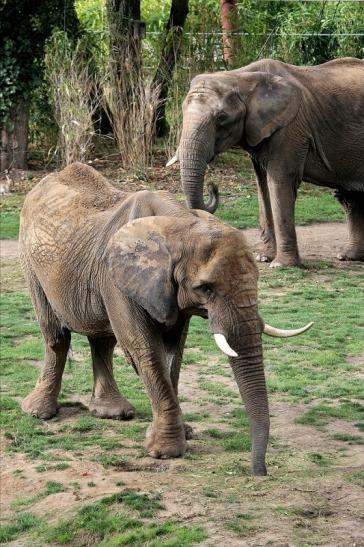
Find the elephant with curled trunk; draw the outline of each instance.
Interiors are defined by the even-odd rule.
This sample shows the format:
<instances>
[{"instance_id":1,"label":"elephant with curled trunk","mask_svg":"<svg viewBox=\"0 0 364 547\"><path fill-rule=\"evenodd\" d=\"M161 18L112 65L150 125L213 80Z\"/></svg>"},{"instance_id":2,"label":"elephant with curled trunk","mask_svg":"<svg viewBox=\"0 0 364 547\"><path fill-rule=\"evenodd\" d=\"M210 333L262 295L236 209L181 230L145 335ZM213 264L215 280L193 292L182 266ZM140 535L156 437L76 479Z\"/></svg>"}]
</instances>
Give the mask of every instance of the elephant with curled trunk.
<instances>
[{"instance_id":1,"label":"elephant with curled trunk","mask_svg":"<svg viewBox=\"0 0 364 547\"><path fill-rule=\"evenodd\" d=\"M257 259L261 261L272 261L271 266L287 265L294 266L300 264L294 221L294 210L297 190L302 180L336 189L336 196L346 211L349 233L348 247L337 256L343 260L364 260L364 60L344 58L311 67L299 67L268 59L259 61L237 70L199 75L193 79L183 106L183 127L179 147L175 156L167 165L179 159L183 189L190 207L214 212L217 205L217 194L210 188L210 201L205 205L203 198L203 182L207 164L218 154L234 146L240 146L249 152L257 178L263 248Z\"/></svg>"},{"instance_id":2,"label":"elephant with curled trunk","mask_svg":"<svg viewBox=\"0 0 364 547\"><path fill-rule=\"evenodd\" d=\"M45 364L34 390L23 400L22 409L29 414L46 420L56 414L62 375L70 345L72 331L88 336L94 376L94 385L89 408L93 415L103 418L127 419L133 417L134 409L120 392L114 379L112 361L114 346L119 343L129 361L143 380L152 405L153 422L147 434L146 448L150 456L160 458L182 456L186 449L186 435L189 430L183 422L178 399L178 382L184 346L191 314L207 318L219 348L229 355L232 368L249 416L252 436L252 465L254 474L266 474L265 455L268 438L269 420L267 396L263 366L261 334L293 335L305 330L283 331L264 325L257 310L257 268L241 232L225 225L207 213L188 209L167 192L120 192L90 166L74 163L60 172L46 176L27 196L21 214L21 259L45 345Z\"/></svg>"}]
</instances>

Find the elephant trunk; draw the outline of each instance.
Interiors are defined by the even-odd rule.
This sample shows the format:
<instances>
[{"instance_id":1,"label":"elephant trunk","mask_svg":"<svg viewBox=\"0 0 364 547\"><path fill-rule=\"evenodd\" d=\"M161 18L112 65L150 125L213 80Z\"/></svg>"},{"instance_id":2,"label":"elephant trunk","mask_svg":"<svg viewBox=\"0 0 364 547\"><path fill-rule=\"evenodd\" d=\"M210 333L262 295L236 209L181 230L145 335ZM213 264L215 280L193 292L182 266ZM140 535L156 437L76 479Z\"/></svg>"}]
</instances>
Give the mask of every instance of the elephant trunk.
<instances>
[{"instance_id":1,"label":"elephant trunk","mask_svg":"<svg viewBox=\"0 0 364 547\"><path fill-rule=\"evenodd\" d=\"M250 424L252 447L251 455L252 471L254 475L267 475L265 457L269 435L269 414L267 393L263 363L261 335L253 335L248 338L244 336L244 348L238 348L238 357L231 357L230 361L241 396L244 401Z\"/></svg>"},{"instance_id":2,"label":"elephant trunk","mask_svg":"<svg viewBox=\"0 0 364 547\"><path fill-rule=\"evenodd\" d=\"M229 306L229 314L224 310L211 317L210 326L219 347L229 355L229 359L235 378L248 415L250 425L252 446L251 458L252 464L252 471L254 475L266 475L265 457L269 434L269 416L268 401L263 362L262 336L263 322L259 316L257 306L256 292L254 288L250 293L246 293L238 304ZM224 320L229 315L228 324Z\"/></svg>"},{"instance_id":3,"label":"elephant trunk","mask_svg":"<svg viewBox=\"0 0 364 547\"><path fill-rule=\"evenodd\" d=\"M212 142L210 134L211 131L208 122L204 128L200 121L183 128L178 152L180 163L180 169L182 186L189 208L200 209L213 213L216 209L218 205L218 195L216 187L212 186L209 187L209 202L205 204L203 196L203 190L204 178L208 162L213 155L213 150L211 150Z\"/></svg>"}]
</instances>

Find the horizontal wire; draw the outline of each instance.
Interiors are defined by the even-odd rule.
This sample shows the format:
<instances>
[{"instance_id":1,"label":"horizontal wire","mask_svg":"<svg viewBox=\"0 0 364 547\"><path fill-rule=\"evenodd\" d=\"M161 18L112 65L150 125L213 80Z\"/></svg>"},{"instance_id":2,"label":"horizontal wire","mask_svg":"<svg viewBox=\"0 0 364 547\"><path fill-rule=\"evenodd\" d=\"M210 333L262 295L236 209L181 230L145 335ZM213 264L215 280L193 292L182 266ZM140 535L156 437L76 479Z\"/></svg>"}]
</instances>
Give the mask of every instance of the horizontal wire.
<instances>
[{"instance_id":1,"label":"horizontal wire","mask_svg":"<svg viewBox=\"0 0 364 547\"><path fill-rule=\"evenodd\" d=\"M279 36L279 37L286 36L306 36L304 37L313 36L342 36L346 37L350 36L355 37L364 36L364 33L273 33L269 32L259 33L255 33L227 31L226 33L220 32L199 32L195 33L187 32L184 34L187 36L222 36L228 34L231 36L272 36L270 37ZM147 35L159 35L164 34L163 31L152 31L148 32L147 31Z\"/></svg>"}]
</instances>

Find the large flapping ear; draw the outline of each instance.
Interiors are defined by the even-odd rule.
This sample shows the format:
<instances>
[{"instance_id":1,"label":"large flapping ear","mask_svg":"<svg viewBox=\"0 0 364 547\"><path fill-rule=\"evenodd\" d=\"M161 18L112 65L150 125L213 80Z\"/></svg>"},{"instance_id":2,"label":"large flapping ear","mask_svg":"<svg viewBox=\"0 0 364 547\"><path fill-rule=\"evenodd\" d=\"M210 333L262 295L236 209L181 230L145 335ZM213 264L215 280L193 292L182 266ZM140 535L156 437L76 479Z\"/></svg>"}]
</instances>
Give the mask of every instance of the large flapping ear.
<instances>
[{"instance_id":1,"label":"large flapping ear","mask_svg":"<svg viewBox=\"0 0 364 547\"><path fill-rule=\"evenodd\" d=\"M257 82L247 97L246 101L247 111L245 123L245 136L247 141L250 146L255 146L264 139L267 138L277 130L289 124L297 114L300 104L301 92L297 85L293 82L280 76L259 72L255 73L241 74L239 78L244 86L244 79L249 76L250 84L253 77Z\"/></svg>"},{"instance_id":2,"label":"large flapping ear","mask_svg":"<svg viewBox=\"0 0 364 547\"><path fill-rule=\"evenodd\" d=\"M115 285L126 295L132 299L148 312L150 316L160 323L170 325L174 323L177 317L178 310L177 305L176 290L173 284L173 262L158 220L165 217L146 217L128 223L115 234L108 245L105 255L108 270Z\"/></svg>"}]
</instances>

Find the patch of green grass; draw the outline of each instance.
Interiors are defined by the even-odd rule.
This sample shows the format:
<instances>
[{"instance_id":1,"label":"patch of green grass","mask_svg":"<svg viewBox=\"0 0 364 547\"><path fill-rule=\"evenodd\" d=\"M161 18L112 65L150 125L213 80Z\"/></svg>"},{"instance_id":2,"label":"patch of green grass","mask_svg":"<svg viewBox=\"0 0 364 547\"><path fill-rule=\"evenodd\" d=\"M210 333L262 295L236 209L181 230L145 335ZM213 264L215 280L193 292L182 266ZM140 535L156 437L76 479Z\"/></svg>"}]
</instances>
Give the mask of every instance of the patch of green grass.
<instances>
[{"instance_id":1,"label":"patch of green grass","mask_svg":"<svg viewBox=\"0 0 364 547\"><path fill-rule=\"evenodd\" d=\"M188 547L197 544L206 539L207 535L201 527L179 527L177 523L167 521L162 524L150 524L116 536L116 537L100 543L100 547L106 547L129 546L141 547L147 545L150 547L158 547L162 546L169 547Z\"/></svg>"},{"instance_id":2,"label":"patch of green grass","mask_svg":"<svg viewBox=\"0 0 364 547\"><path fill-rule=\"evenodd\" d=\"M24 512L16 516L10 523L0 526L0 543L6 543L12 541L16 539L22 534L36 528L40 526L41 520L33 514L28 512Z\"/></svg>"},{"instance_id":3,"label":"patch of green grass","mask_svg":"<svg viewBox=\"0 0 364 547\"><path fill-rule=\"evenodd\" d=\"M22 272L19 267L19 262L18 258L8 258L0 257L1 279L1 292L11 292L20 291L24 290L25 284L24 276Z\"/></svg>"},{"instance_id":4,"label":"patch of green grass","mask_svg":"<svg viewBox=\"0 0 364 547\"><path fill-rule=\"evenodd\" d=\"M66 469L70 467L68 463L63 462L59 462L61 463L53 464L48 464L46 463L36 466L36 471L40 473L51 471L61 471Z\"/></svg>"},{"instance_id":5,"label":"patch of green grass","mask_svg":"<svg viewBox=\"0 0 364 547\"><path fill-rule=\"evenodd\" d=\"M28 498L22 499L21 498L16 500L11 503L11 507L14 508L22 507L32 505L42 499L50 495L57 493L66 491L66 488L60 483L56 481L47 481L45 490L35 495Z\"/></svg>"},{"instance_id":6,"label":"patch of green grass","mask_svg":"<svg viewBox=\"0 0 364 547\"><path fill-rule=\"evenodd\" d=\"M333 463L333 459L331 456L319 453L320 452L311 452L307 454L307 459L312 462L320 466L327 466L332 464Z\"/></svg>"},{"instance_id":7,"label":"patch of green grass","mask_svg":"<svg viewBox=\"0 0 364 547\"><path fill-rule=\"evenodd\" d=\"M250 523L254 518L251 514L243 513L236 513L234 518L227 521L224 525L225 528L234 532L241 537L247 537L253 535L257 532L258 528Z\"/></svg>"},{"instance_id":8,"label":"patch of green grass","mask_svg":"<svg viewBox=\"0 0 364 547\"><path fill-rule=\"evenodd\" d=\"M76 423L72 425L72 430L78 432L88 432L94 430L102 429L102 425L99 420L90 416L86 416L78 419Z\"/></svg>"},{"instance_id":9,"label":"patch of green grass","mask_svg":"<svg viewBox=\"0 0 364 547\"><path fill-rule=\"evenodd\" d=\"M113 454L103 454L97 458L98 463L99 463L105 467L105 468L110 467L122 468L126 466L128 462L128 458L125 456Z\"/></svg>"},{"instance_id":10,"label":"patch of green grass","mask_svg":"<svg viewBox=\"0 0 364 547\"><path fill-rule=\"evenodd\" d=\"M353 435L345 433L335 433L330 436L335 440L346 442L349 444L364 444L364 440L363 437L357 435Z\"/></svg>"},{"instance_id":11,"label":"patch of green grass","mask_svg":"<svg viewBox=\"0 0 364 547\"><path fill-rule=\"evenodd\" d=\"M209 436L220 441L225 450L230 451L250 451L251 445L250 435L248 432L240 431L224 431L216 429L208 429L206 432Z\"/></svg>"},{"instance_id":12,"label":"patch of green grass","mask_svg":"<svg viewBox=\"0 0 364 547\"><path fill-rule=\"evenodd\" d=\"M197 413L193 413L189 412L191 413L185 413L184 412L183 417L186 422L199 422L206 421L210 416L209 414L205 412Z\"/></svg>"},{"instance_id":13,"label":"patch of green grass","mask_svg":"<svg viewBox=\"0 0 364 547\"><path fill-rule=\"evenodd\" d=\"M166 521L160 524L146 523L143 519L154 517L159 510L163 509L159 496L125 490L86 506L79 509L74 518L66 521L62 520L55 525L44 526L38 535L42 540L51 544L79 544L83 537L87 537L87 545L93 545L97 544L101 546L124 545L147 546L155 545L183 546L194 545L206 538L206 534L201 528L191 527L183 527L172 521ZM138 519L124 511L129 510L138 514Z\"/></svg>"},{"instance_id":14,"label":"patch of green grass","mask_svg":"<svg viewBox=\"0 0 364 547\"><path fill-rule=\"evenodd\" d=\"M298 191L298 195L295 210L295 219L297 225L301 225L310 224L316 222L326 222L345 221L345 216L342 208L335 198L331 190L303 183ZM255 227L259 225L258 219L259 215L257 193L255 184L241 184L238 195L230 196L222 194L219 207L216 214L220 219L239 229Z\"/></svg>"},{"instance_id":15,"label":"patch of green grass","mask_svg":"<svg viewBox=\"0 0 364 547\"><path fill-rule=\"evenodd\" d=\"M335 406L322 403L312 408L302 415L295 419L295 423L311 425L318 427L325 425L329 422L330 418L335 418L350 421L354 421L360 419L364 419L364 406L357 402L345 401Z\"/></svg>"},{"instance_id":16,"label":"patch of green grass","mask_svg":"<svg viewBox=\"0 0 364 547\"><path fill-rule=\"evenodd\" d=\"M219 492L215 491L217 490L211 487L212 486L208 486L203 488L203 495L209 498L218 498L219 496Z\"/></svg>"},{"instance_id":17,"label":"patch of green grass","mask_svg":"<svg viewBox=\"0 0 364 547\"><path fill-rule=\"evenodd\" d=\"M345 475L346 480L363 488L364 488L364 470L359 470Z\"/></svg>"},{"instance_id":18,"label":"patch of green grass","mask_svg":"<svg viewBox=\"0 0 364 547\"><path fill-rule=\"evenodd\" d=\"M222 221L240 229L250 228L258 226L258 204L256 190L252 185L240 186L239 195L231 196L221 195L220 204L216 212L216 216Z\"/></svg>"},{"instance_id":19,"label":"patch of green grass","mask_svg":"<svg viewBox=\"0 0 364 547\"><path fill-rule=\"evenodd\" d=\"M210 394L217 397L230 399L239 397L238 390L234 391L227 387L217 381L213 382L205 381L199 381L200 388L206 391Z\"/></svg>"},{"instance_id":20,"label":"patch of green grass","mask_svg":"<svg viewBox=\"0 0 364 547\"><path fill-rule=\"evenodd\" d=\"M328 516L333 512L330 508L325 505L315 504L303 507L297 506L276 506L273 511L279 515L286 516L294 516L299 517L305 519L313 519L319 517Z\"/></svg>"},{"instance_id":21,"label":"patch of green grass","mask_svg":"<svg viewBox=\"0 0 364 547\"><path fill-rule=\"evenodd\" d=\"M20 210L25 197L25 193L14 193L7 196L1 197L0 202L0 239L17 239L19 231L19 222Z\"/></svg>"}]
</instances>

